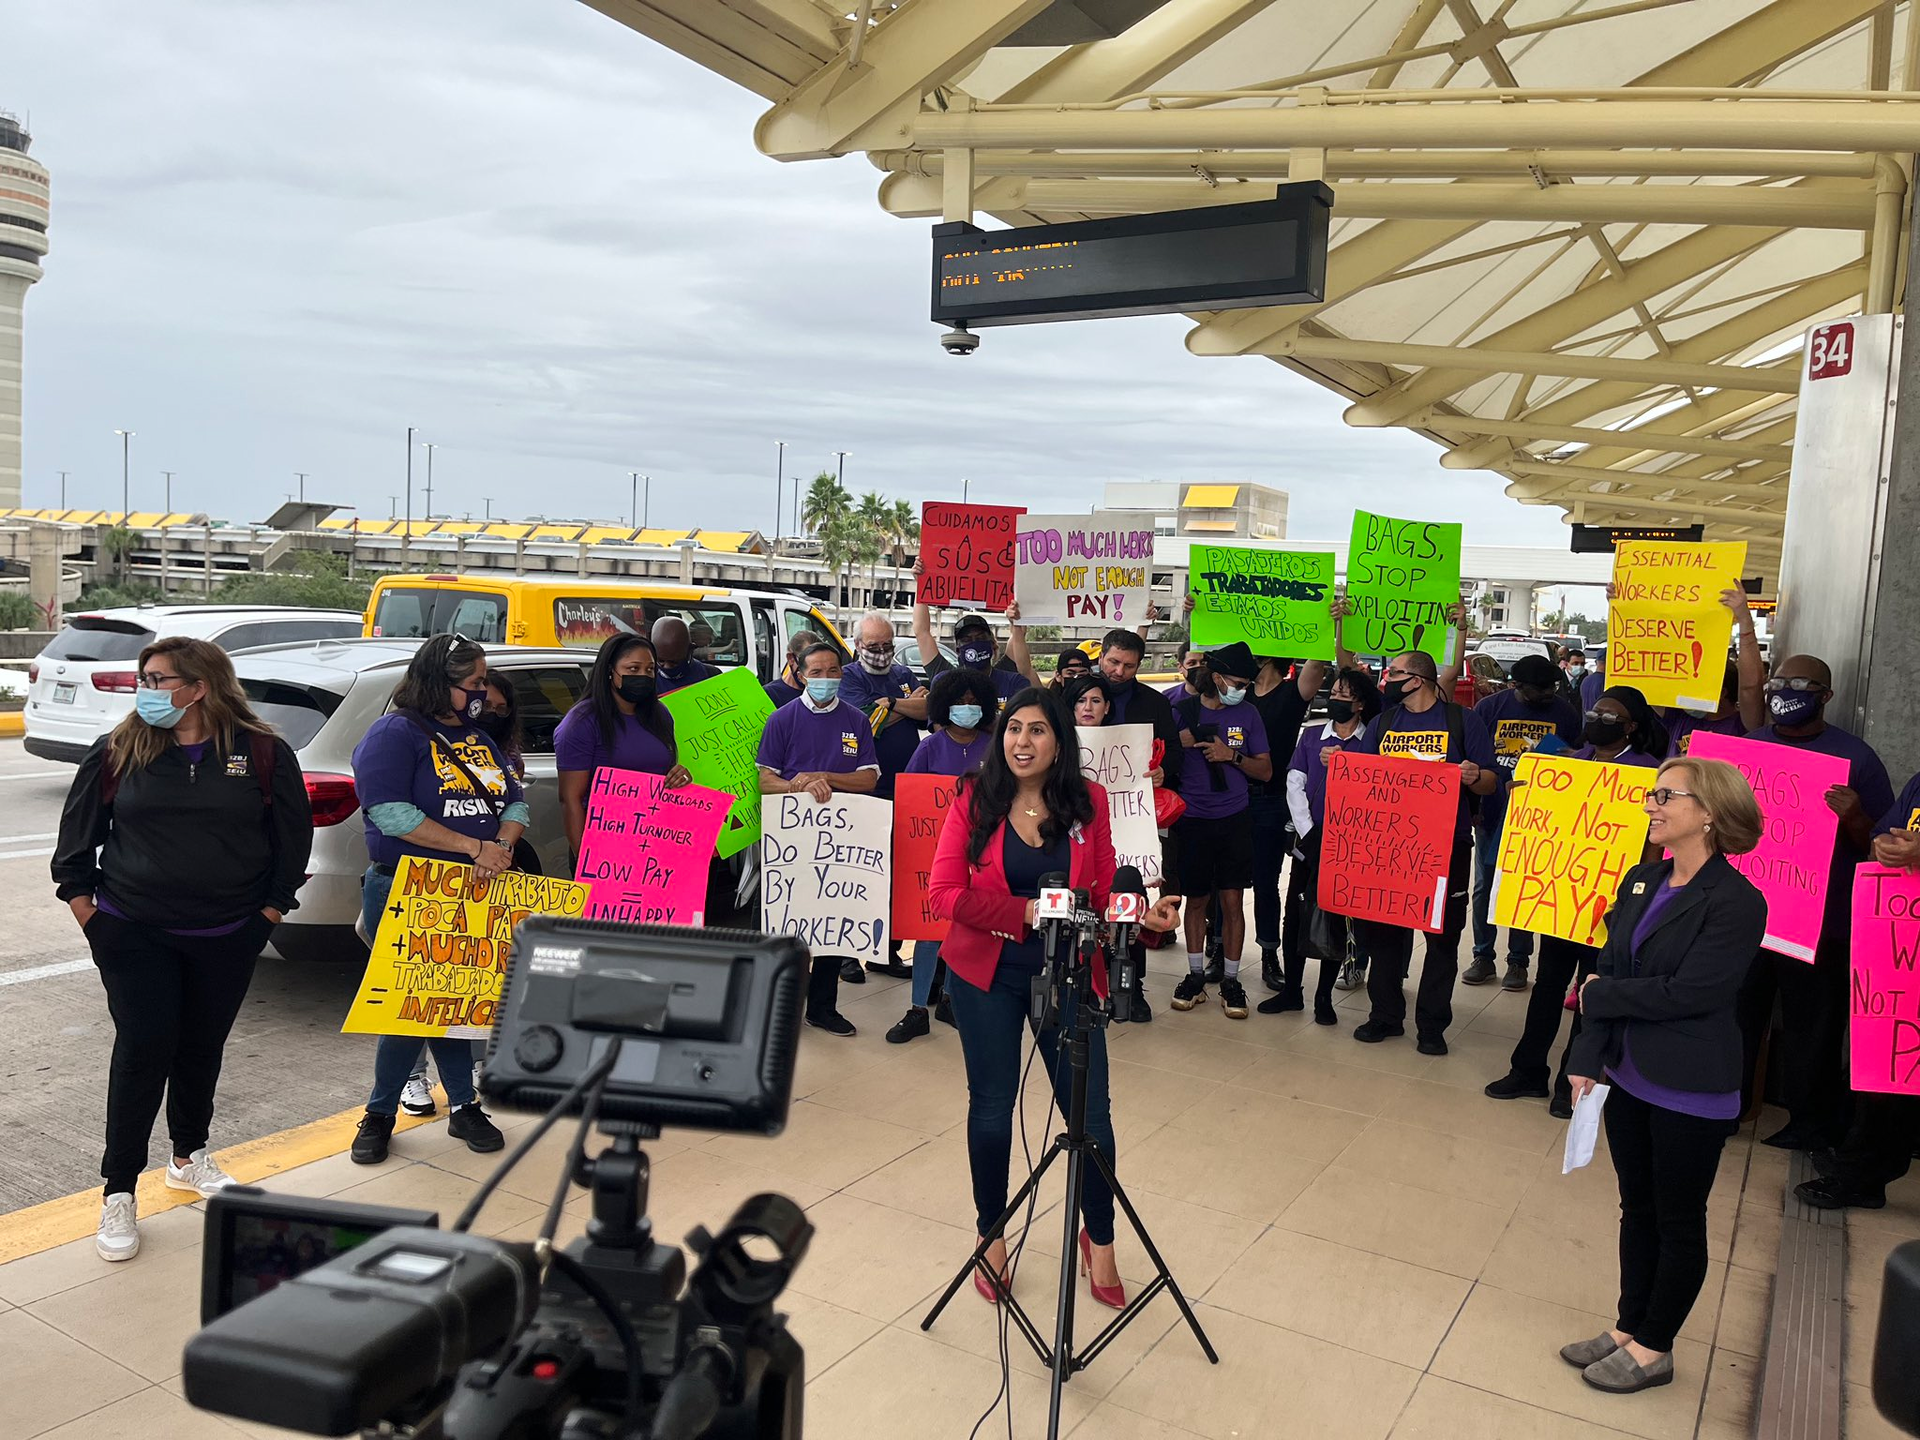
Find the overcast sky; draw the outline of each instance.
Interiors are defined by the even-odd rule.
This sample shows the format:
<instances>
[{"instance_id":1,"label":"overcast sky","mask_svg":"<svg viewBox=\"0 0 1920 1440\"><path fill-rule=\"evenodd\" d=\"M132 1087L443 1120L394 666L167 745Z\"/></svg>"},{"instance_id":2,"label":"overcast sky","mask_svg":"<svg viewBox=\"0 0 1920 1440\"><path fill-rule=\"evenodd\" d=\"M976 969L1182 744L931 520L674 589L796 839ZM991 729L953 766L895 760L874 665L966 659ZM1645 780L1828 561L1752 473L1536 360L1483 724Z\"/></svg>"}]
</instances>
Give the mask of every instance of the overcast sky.
<instances>
[{"instance_id":1,"label":"overcast sky","mask_svg":"<svg viewBox=\"0 0 1920 1440\"><path fill-rule=\"evenodd\" d=\"M245 0L62 0L10 7L0 65L0 106L28 116L54 192L46 275L27 298L26 493L30 505L54 504L66 468L70 503L119 508L119 427L132 428L133 508L159 508L162 469L175 470L174 507L260 519L309 471L308 493L384 517L403 486L406 426L433 442L437 512L624 517L632 468L652 475L653 524L771 529L776 439L789 440L787 472L813 473L847 449L847 486L910 499L971 497L1060 510L1087 509L1107 479L1245 479L1289 490L1296 539L1344 538L1355 502L1404 516L1465 520L1473 542L1565 544L1558 513L1508 501L1495 477L1442 471L1432 444L1402 432L1347 429L1340 398L1263 360L1201 360L1186 355L1180 316L991 330L972 358L946 357L927 319L928 223L885 216L865 157L785 166L757 155L750 131L765 102L572 0L342 0L301 6Z\"/></svg>"}]
</instances>

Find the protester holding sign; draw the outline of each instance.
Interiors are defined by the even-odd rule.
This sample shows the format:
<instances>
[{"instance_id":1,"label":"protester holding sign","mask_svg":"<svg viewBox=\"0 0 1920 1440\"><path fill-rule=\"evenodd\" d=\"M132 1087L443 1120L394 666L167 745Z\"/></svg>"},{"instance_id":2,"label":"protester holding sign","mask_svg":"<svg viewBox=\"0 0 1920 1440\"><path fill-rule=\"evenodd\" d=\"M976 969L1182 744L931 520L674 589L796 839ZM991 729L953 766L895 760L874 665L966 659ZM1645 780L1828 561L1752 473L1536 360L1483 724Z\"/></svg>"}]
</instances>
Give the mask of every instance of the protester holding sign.
<instances>
[{"instance_id":1,"label":"protester holding sign","mask_svg":"<svg viewBox=\"0 0 1920 1440\"><path fill-rule=\"evenodd\" d=\"M232 1183L207 1149L224 1047L250 984L256 958L284 913L294 908L311 848L313 824L301 771L290 747L253 713L224 651L204 640L175 636L148 645L137 656L137 708L89 750L77 769L63 809L50 868L58 897L68 904L91 950L115 1029L106 1102L105 1186L95 1250L106 1261L130 1260L139 1250L135 1190L164 1093L172 1144L165 1185L207 1197Z\"/></svg>"},{"instance_id":2,"label":"protester holding sign","mask_svg":"<svg viewBox=\"0 0 1920 1440\"><path fill-rule=\"evenodd\" d=\"M918 684L911 669L897 662L892 622L877 611L861 616L855 627L855 665L843 672L839 699L868 714L881 778L874 793L884 799L892 799L894 777L903 771L920 744L928 711L927 688Z\"/></svg>"},{"instance_id":3,"label":"protester holding sign","mask_svg":"<svg viewBox=\"0 0 1920 1440\"><path fill-rule=\"evenodd\" d=\"M1260 716L1274 763L1270 779L1250 786L1249 803L1252 831L1254 936L1260 952L1263 985L1283 997L1282 1012L1303 1008L1298 984L1288 991L1280 963L1284 929L1280 878L1287 859L1296 849L1297 837L1289 833L1288 772L1281 757L1291 758L1310 707L1326 675L1328 664L1319 660L1290 661L1277 656L1261 654L1248 701Z\"/></svg>"},{"instance_id":4,"label":"protester holding sign","mask_svg":"<svg viewBox=\"0 0 1920 1440\"><path fill-rule=\"evenodd\" d=\"M821 642L800 657L805 690L802 698L775 711L762 734L757 757L763 795L804 793L823 805L837 792L871 794L879 783L879 767L868 717L839 698L843 671L837 647ZM817 952L813 955L805 1023L837 1036L853 1037L856 1028L836 1010L842 958Z\"/></svg>"},{"instance_id":5,"label":"protester holding sign","mask_svg":"<svg viewBox=\"0 0 1920 1440\"><path fill-rule=\"evenodd\" d=\"M1447 880L1442 930L1428 934L1415 1008L1417 1047L1423 1055L1447 1054L1445 1031L1450 1026L1459 939L1466 925L1472 851L1469 795L1492 796L1500 782L1491 741L1480 718L1446 699L1438 684L1438 669L1431 654L1408 650L1390 661L1383 675L1382 696L1388 709L1368 726L1358 753L1408 757L1458 767L1460 779L1458 810ZM1404 1034L1405 1000L1403 979L1411 959L1414 930L1370 920L1355 920L1355 932L1371 958L1369 979L1370 1017L1353 1031L1355 1040L1376 1044Z\"/></svg>"},{"instance_id":6,"label":"protester holding sign","mask_svg":"<svg viewBox=\"0 0 1920 1440\"><path fill-rule=\"evenodd\" d=\"M1795 655L1778 662L1763 691L1771 721L1746 738L1846 760L1849 783L1827 787L1822 801L1838 818L1836 841L1828 861L1827 898L1813 964L1770 950L1761 950L1741 1003L1750 1077L1778 995L1781 1001L1785 1056L1785 1093L1789 1122L1763 1141L1778 1148L1818 1150L1838 1143L1844 1137L1846 1094L1840 1056L1846 1021L1853 870L1870 851L1875 820L1893 805L1893 791L1884 765L1870 744L1824 717L1833 694L1829 666L1813 656Z\"/></svg>"},{"instance_id":7,"label":"protester holding sign","mask_svg":"<svg viewBox=\"0 0 1920 1440\"><path fill-rule=\"evenodd\" d=\"M977 1234L983 1235L1005 1206L1014 1107L1021 1080L1021 1042L1027 1021L1031 980L1044 968L1044 950L1034 922L1041 878L1058 873L1104 912L1115 868L1105 793L1081 775L1074 727L1058 697L1035 687L1014 698L997 722L983 767L955 800L942 829L929 889L935 911L951 924L943 952L951 973L951 995L966 1063L969 1094L967 1137ZM1125 1304L1113 1251L1113 1193L1097 1165L1085 1171L1081 1249L1095 1299L1117 1309ZM1104 1029L1088 1028L1086 1128L1111 1165L1115 1154ZM1061 1106L1067 1105L1072 1076L1058 1043L1059 1028L1049 1026L1036 1037ZM1006 1245L998 1240L985 1253L994 1278L976 1274L975 1287L991 1304L1008 1286ZM1164 931L1176 924L1176 902L1164 898L1145 916L1146 927ZM1105 966L1094 966L1093 988L1105 995Z\"/></svg>"},{"instance_id":8,"label":"protester holding sign","mask_svg":"<svg viewBox=\"0 0 1920 1440\"><path fill-rule=\"evenodd\" d=\"M1699 543L1623 541L1616 546L1609 596L1606 672L1610 681L1637 686L1654 705L1711 709L1715 703L1730 641L1731 621L1722 597L1728 589L1738 589L1746 551L1745 542Z\"/></svg>"},{"instance_id":9,"label":"protester holding sign","mask_svg":"<svg viewBox=\"0 0 1920 1440\"><path fill-rule=\"evenodd\" d=\"M1077 646L1068 646L1060 651L1049 687L1058 691L1070 680L1077 676L1092 674L1092 661L1086 652Z\"/></svg>"},{"instance_id":10,"label":"protester holding sign","mask_svg":"<svg viewBox=\"0 0 1920 1440\"><path fill-rule=\"evenodd\" d=\"M530 815L519 780L477 721L485 708L486 653L478 643L459 635L439 635L421 644L394 695L392 711L374 722L353 753L355 781L363 809L370 864L363 880L363 927L369 939L377 935L402 856L471 862L481 880L506 871ZM423 1045L418 1037L382 1035L375 1052L373 1088L351 1149L354 1163L375 1164L386 1158L401 1095ZM449 1134L480 1154L501 1149L505 1141L474 1099L470 1043L437 1037L427 1042L450 1104Z\"/></svg>"},{"instance_id":11,"label":"protester holding sign","mask_svg":"<svg viewBox=\"0 0 1920 1440\"><path fill-rule=\"evenodd\" d=\"M1002 703L1032 683L1030 660L1024 670L1009 659L997 659L997 641L992 627L982 615L967 613L953 624L952 635L961 668L973 669L989 676ZM941 652L934 640L930 610L924 600L916 600L914 612L914 636L928 681L954 667ZM1024 633L1019 636L1020 652L1025 655Z\"/></svg>"},{"instance_id":12,"label":"protester holding sign","mask_svg":"<svg viewBox=\"0 0 1920 1440\"><path fill-rule=\"evenodd\" d=\"M1401 520L1357 510L1354 516L1347 563L1346 598L1350 607L1341 633L1342 644L1369 655L1422 651L1438 662L1446 662L1451 651L1449 628L1460 624L1455 617L1459 601L1462 528L1459 524Z\"/></svg>"},{"instance_id":13,"label":"protester holding sign","mask_svg":"<svg viewBox=\"0 0 1920 1440\"><path fill-rule=\"evenodd\" d=\"M662 775L669 786L683 786L690 780L687 770L679 764L673 717L657 700L656 659L650 640L635 633L617 633L602 643L589 673L586 691L560 722L553 735L559 795L571 853L579 854L588 812L588 797L595 775L604 767Z\"/></svg>"}]
</instances>

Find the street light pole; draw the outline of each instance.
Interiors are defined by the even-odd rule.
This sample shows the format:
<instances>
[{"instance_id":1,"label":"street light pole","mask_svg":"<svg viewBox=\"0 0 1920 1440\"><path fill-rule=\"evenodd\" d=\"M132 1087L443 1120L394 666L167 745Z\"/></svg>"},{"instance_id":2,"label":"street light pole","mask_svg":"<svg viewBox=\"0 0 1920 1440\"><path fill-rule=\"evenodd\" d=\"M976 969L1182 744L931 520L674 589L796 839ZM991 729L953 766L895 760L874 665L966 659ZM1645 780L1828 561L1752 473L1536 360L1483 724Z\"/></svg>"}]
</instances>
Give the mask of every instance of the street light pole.
<instances>
[{"instance_id":1,"label":"street light pole","mask_svg":"<svg viewBox=\"0 0 1920 1440\"><path fill-rule=\"evenodd\" d=\"M963 477L962 485L963 487L963 504L967 503L969 487L970 483L968 479Z\"/></svg>"},{"instance_id":2,"label":"street light pole","mask_svg":"<svg viewBox=\"0 0 1920 1440\"><path fill-rule=\"evenodd\" d=\"M168 470L162 470L165 484L164 493L165 494L163 517L172 513L171 504L171 482L175 472Z\"/></svg>"},{"instance_id":3,"label":"street light pole","mask_svg":"<svg viewBox=\"0 0 1920 1440\"><path fill-rule=\"evenodd\" d=\"M304 482L309 472L295 472L298 483L298 498L301 503L304 503Z\"/></svg>"},{"instance_id":4,"label":"street light pole","mask_svg":"<svg viewBox=\"0 0 1920 1440\"><path fill-rule=\"evenodd\" d=\"M642 517L640 527L642 529L650 528L650 490L651 478L649 474L641 476L643 492Z\"/></svg>"},{"instance_id":5,"label":"street light pole","mask_svg":"<svg viewBox=\"0 0 1920 1440\"><path fill-rule=\"evenodd\" d=\"M402 533L402 544L401 569L405 569L410 557L410 536L412 516L412 470L415 427L409 426L406 432L406 503L405 526Z\"/></svg>"},{"instance_id":6,"label":"street light pole","mask_svg":"<svg viewBox=\"0 0 1920 1440\"><path fill-rule=\"evenodd\" d=\"M433 442L425 442L426 454L425 501L426 508L425 519L431 522L433 515L433 505L432 501L433 491L433 454L436 447Z\"/></svg>"},{"instance_id":7,"label":"street light pole","mask_svg":"<svg viewBox=\"0 0 1920 1440\"><path fill-rule=\"evenodd\" d=\"M125 517L129 510L130 485L129 470L130 440L136 432L124 429L116 429L114 433L120 436L123 442L123 499L122 524L125 524Z\"/></svg>"},{"instance_id":8,"label":"street light pole","mask_svg":"<svg viewBox=\"0 0 1920 1440\"><path fill-rule=\"evenodd\" d=\"M483 497L485 508L485 516L488 521L492 520L491 506L492 502L491 497Z\"/></svg>"},{"instance_id":9,"label":"street light pole","mask_svg":"<svg viewBox=\"0 0 1920 1440\"><path fill-rule=\"evenodd\" d=\"M629 525L630 529L638 528L638 500L639 472L630 470L630 496Z\"/></svg>"},{"instance_id":10,"label":"street light pole","mask_svg":"<svg viewBox=\"0 0 1920 1440\"><path fill-rule=\"evenodd\" d=\"M63 511L67 509L67 480L70 472L62 470L58 472L60 479L60 507Z\"/></svg>"},{"instance_id":11,"label":"street light pole","mask_svg":"<svg viewBox=\"0 0 1920 1440\"><path fill-rule=\"evenodd\" d=\"M781 440L776 442L777 448L776 505L776 520L773 538L774 545L777 546L782 520L782 502L784 482L784 453L788 442Z\"/></svg>"},{"instance_id":12,"label":"street light pole","mask_svg":"<svg viewBox=\"0 0 1920 1440\"><path fill-rule=\"evenodd\" d=\"M842 450L834 452L838 458L838 464L837 483L844 487L844 466L846 458L851 452Z\"/></svg>"}]
</instances>

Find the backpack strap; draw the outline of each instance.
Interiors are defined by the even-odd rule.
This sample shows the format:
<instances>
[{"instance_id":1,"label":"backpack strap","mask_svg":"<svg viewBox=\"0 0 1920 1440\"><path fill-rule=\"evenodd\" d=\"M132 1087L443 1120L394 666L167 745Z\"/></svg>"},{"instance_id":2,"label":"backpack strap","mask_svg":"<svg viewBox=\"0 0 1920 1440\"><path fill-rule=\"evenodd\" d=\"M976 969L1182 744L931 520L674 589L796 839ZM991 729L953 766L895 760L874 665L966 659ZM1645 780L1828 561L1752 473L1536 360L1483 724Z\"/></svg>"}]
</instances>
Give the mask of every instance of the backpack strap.
<instances>
[{"instance_id":1,"label":"backpack strap","mask_svg":"<svg viewBox=\"0 0 1920 1440\"><path fill-rule=\"evenodd\" d=\"M497 800L460 757L451 739L445 735L426 717L410 710L402 712L427 736L430 749L441 750L449 762L466 780L476 796L488 804L497 819L504 813L505 805L504 799ZM503 762L502 769L504 774L508 768Z\"/></svg>"},{"instance_id":2,"label":"backpack strap","mask_svg":"<svg viewBox=\"0 0 1920 1440\"><path fill-rule=\"evenodd\" d=\"M1464 712L1462 706L1450 701L1443 702L1446 712L1448 742L1447 759L1449 763L1459 763L1465 759L1464 750Z\"/></svg>"}]
</instances>

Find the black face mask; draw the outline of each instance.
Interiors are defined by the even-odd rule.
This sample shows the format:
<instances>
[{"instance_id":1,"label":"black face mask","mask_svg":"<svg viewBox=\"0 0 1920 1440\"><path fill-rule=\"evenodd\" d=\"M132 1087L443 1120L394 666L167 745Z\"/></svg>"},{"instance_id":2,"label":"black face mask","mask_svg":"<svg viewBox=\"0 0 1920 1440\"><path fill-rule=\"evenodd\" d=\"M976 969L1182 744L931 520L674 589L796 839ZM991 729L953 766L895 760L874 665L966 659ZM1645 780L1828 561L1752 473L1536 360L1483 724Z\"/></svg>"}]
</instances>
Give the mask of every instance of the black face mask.
<instances>
[{"instance_id":1,"label":"black face mask","mask_svg":"<svg viewBox=\"0 0 1920 1440\"><path fill-rule=\"evenodd\" d=\"M1386 681L1381 687L1382 696L1387 706L1396 706L1402 703L1415 686L1415 681L1407 678Z\"/></svg>"},{"instance_id":2,"label":"black face mask","mask_svg":"<svg viewBox=\"0 0 1920 1440\"><path fill-rule=\"evenodd\" d=\"M1327 703L1327 712L1330 720L1339 724L1350 722L1354 717L1356 709L1354 701L1339 699L1330 699Z\"/></svg>"},{"instance_id":3,"label":"black face mask","mask_svg":"<svg viewBox=\"0 0 1920 1440\"><path fill-rule=\"evenodd\" d=\"M1610 747L1621 742L1627 734L1627 724L1622 718L1611 716L1591 718L1585 722L1583 736L1588 743L1598 746Z\"/></svg>"},{"instance_id":4,"label":"black face mask","mask_svg":"<svg viewBox=\"0 0 1920 1440\"><path fill-rule=\"evenodd\" d=\"M1533 708L1543 708L1550 704L1556 696L1554 691L1529 685L1517 686L1517 693L1524 704Z\"/></svg>"},{"instance_id":5,"label":"black face mask","mask_svg":"<svg viewBox=\"0 0 1920 1440\"><path fill-rule=\"evenodd\" d=\"M511 717L503 713L491 712L484 712L473 721L474 725L484 733L495 739L504 739L510 731Z\"/></svg>"},{"instance_id":6,"label":"black face mask","mask_svg":"<svg viewBox=\"0 0 1920 1440\"><path fill-rule=\"evenodd\" d=\"M628 675L620 678L618 685L618 693L623 700L638 707L646 707L654 702L656 694L656 684L654 676Z\"/></svg>"}]
</instances>

